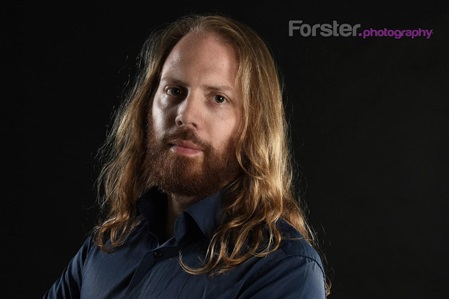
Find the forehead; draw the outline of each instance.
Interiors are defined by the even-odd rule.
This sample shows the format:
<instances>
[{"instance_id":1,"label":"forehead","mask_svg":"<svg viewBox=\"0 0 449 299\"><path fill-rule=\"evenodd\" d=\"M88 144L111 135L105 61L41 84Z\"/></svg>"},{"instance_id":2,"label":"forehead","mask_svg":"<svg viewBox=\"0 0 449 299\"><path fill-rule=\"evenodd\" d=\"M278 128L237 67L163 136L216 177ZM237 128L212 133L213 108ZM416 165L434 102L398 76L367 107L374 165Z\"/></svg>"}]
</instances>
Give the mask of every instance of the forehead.
<instances>
[{"instance_id":1,"label":"forehead","mask_svg":"<svg viewBox=\"0 0 449 299\"><path fill-rule=\"evenodd\" d=\"M177 64L183 63L185 64L189 63L197 65L201 63L205 66L230 67L229 71L233 72L235 76L237 75L238 59L236 52L232 45L215 32L201 32L193 31L182 37L170 52L163 66L163 71Z\"/></svg>"},{"instance_id":2,"label":"forehead","mask_svg":"<svg viewBox=\"0 0 449 299\"><path fill-rule=\"evenodd\" d=\"M163 66L161 76L161 81L176 81L183 82L189 85L197 85L224 87L231 90L236 94L240 94L240 86L238 76L238 60L236 52L233 46L220 36L213 32L190 32L179 41L170 52Z\"/></svg>"},{"instance_id":3,"label":"forehead","mask_svg":"<svg viewBox=\"0 0 449 299\"><path fill-rule=\"evenodd\" d=\"M213 51L223 47L235 53L235 50L230 42L227 41L222 35L218 33L213 31L209 31L193 30L181 38L172 49L171 53L175 52L181 49L188 52L197 51L204 46L210 47L208 52L215 52Z\"/></svg>"}]
</instances>

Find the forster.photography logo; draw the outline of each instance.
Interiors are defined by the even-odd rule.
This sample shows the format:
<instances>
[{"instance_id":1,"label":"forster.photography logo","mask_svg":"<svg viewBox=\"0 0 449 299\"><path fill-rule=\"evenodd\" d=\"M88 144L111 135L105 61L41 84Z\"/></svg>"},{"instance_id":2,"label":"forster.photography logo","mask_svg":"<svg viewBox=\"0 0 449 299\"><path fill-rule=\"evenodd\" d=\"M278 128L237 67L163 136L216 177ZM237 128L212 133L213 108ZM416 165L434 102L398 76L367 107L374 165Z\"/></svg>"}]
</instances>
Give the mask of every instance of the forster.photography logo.
<instances>
[{"instance_id":1,"label":"forster.photography logo","mask_svg":"<svg viewBox=\"0 0 449 299\"><path fill-rule=\"evenodd\" d=\"M400 39L405 38L412 38L410 39L421 38L430 39L433 33L433 29L421 28L362 28L362 24L355 24L353 25L345 23L338 23L335 19L330 23L314 24L312 25L305 23L301 20L289 20L288 33L291 38L296 36L303 37L314 37L318 36L327 37L356 37L365 39L368 38L379 37Z\"/></svg>"}]
</instances>

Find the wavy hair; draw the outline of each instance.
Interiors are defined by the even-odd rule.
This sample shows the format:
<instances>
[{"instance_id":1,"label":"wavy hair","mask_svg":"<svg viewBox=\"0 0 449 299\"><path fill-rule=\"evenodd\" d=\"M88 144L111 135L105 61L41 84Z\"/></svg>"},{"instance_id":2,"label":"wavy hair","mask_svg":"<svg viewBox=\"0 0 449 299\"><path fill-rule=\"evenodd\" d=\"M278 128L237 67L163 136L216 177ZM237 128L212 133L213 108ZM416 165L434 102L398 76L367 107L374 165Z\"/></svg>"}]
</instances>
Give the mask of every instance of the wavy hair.
<instances>
[{"instance_id":1,"label":"wavy hair","mask_svg":"<svg viewBox=\"0 0 449 299\"><path fill-rule=\"evenodd\" d=\"M223 202L223 222L213 235L202 267L192 268L180 261L182 268L189 273L193 274L226 272L254 256L264 257L277 249L283 239L276 223L282 218L295 227L310 244L315 245L313 233L307 223L299 198L294 196L292 162L288 142L288 127L283 106L283 88L277 67L270 49L260 36L248 26L224 16L216 15L188 15L152 33L146 41L139 55L139 72L134 83L114 118L114 122L101 152L103 166L97 181L100 202L106 217L95 229L97 246L105 250L123 245L132 230L138 224L137 209L137 199L148 190L145 166L140 162L145 160L148 117L152 99L159 83L162 67L168 55L177 42L189 32L214 32L232 45L238 56L238 75L243 97L243 129L235 148L235 156L242 169L242 175L230 185Z\"/></svg>"}]
</instances>

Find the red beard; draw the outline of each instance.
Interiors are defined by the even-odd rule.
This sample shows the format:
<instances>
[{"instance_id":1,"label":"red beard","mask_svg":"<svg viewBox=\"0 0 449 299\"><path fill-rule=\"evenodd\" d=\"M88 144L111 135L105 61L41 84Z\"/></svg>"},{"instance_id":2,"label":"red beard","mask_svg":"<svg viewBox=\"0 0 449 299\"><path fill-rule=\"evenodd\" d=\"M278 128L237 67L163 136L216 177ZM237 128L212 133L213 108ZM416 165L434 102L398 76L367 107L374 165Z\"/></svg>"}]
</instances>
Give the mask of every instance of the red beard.
<instances>
[{"instance_id":1,"label":"red beard","mask_svg":"<svg viewBox=\"0 0 449 299\"><path fill-rule=\"evenodd\" d=\"M234 144L233 140L229 140L221 154L216 151L210 144L198 138L192 129L185 128L181 128L172 133L164 135L161 141L157 139L151 127L148 136L148 145L145 165L149 171L148 176L148 184L151 186L156 186L164 192L187 196L194 196L200 198L206 197L216 192L234 180L241 171L240 166L237 161L234 154ZM191 157L184 156L170 150L171 146L169 143L176 139L183 140L187 140L199 146L203 151L203 155Z\"/></svg>"}]
</instances>

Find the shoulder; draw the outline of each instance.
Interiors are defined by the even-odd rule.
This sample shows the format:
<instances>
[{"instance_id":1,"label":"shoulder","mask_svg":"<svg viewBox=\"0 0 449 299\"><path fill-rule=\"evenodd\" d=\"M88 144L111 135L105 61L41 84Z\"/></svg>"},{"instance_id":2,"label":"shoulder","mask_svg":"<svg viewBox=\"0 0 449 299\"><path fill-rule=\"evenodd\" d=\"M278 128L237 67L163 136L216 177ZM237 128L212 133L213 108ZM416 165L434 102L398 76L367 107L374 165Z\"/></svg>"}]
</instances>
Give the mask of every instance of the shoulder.
<instances>
[{"instance_id":1,"label":"shoulder","mask_svg":"<svg viewBox=\"0 0 449 299\"><path fill-rule=\"evenodd\" d=\"M320 280L325 279L325 273L321 257L316 248L311 245L298 231L287 222L283 220L280 220L277 225L282 235L282 239L278 248L263 258L258 260L258 273L274 273L272 272L287 273L294 275L305 276L318 278Z\"/></svg>"},{"instance_id":2,"label":"shoulder","mask_svg":"<svg viewBox=\"0 0 449 299\"><path fill-rule=\"evenodd\" d=\"M278 223L278 227L282 235L282 241L280 245L279 250L282 256L286 257L300 257L309 259L311 261L316 262L323 269L322 261L320 256L316 249L301 235L301 233L292 226L286 221L281 219Z\"/></svg>"},{"instance_id":3,"label":"shoulder","mask_svg":"<svg viewBox=\"0 0 449 299\"><path fill-rule=\"evenodd\" d=\"M279 271L293 275L302 279L313 280L315 285L321 285L326 279L326 275L321 256L317 250L303 235L286 221L281 219L278 223L278 227L282 235L282 240L279 247L267 260L267 266L272 272L275 268Z\"/></svg>"},{"instance_id":4,"label":"shoulder","mask_svg":"<svg viewBox=\"0 0 449 299\"><path fill-rule=\"evenodd\" d=\"M325 274L320 256L315 248L294 228L286 222L281 220L278 225L283 237L280 245L278 249L263 258L258 258L255 266L254 271L250 271L250 278L245 283L244 290L239 298L293 298L322 299L326 297L325 292Z\"/></svg>"}]
</instances>

